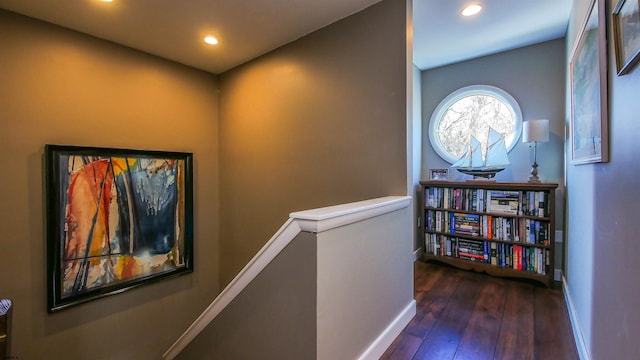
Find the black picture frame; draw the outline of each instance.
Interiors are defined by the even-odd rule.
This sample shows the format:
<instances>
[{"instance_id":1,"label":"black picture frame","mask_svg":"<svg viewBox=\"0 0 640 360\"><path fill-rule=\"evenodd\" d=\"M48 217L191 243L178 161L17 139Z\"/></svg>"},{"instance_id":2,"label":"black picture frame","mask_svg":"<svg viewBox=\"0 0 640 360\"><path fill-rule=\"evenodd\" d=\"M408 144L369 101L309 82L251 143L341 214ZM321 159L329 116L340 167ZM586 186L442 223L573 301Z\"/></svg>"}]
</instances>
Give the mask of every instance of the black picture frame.
<instances>
[{"instance_id":1,"label":"black picture frame","mask_svg":"<svg viewBox=\"0 0 640 360\"><path fill-rule=\"evenodd\" d=\"M162 279L193 272L193 153L92 147L46 144L44 153L45 171L47 242L47 310L53 312L75 305L118 293Z\"/></svg>"}]
</instances>

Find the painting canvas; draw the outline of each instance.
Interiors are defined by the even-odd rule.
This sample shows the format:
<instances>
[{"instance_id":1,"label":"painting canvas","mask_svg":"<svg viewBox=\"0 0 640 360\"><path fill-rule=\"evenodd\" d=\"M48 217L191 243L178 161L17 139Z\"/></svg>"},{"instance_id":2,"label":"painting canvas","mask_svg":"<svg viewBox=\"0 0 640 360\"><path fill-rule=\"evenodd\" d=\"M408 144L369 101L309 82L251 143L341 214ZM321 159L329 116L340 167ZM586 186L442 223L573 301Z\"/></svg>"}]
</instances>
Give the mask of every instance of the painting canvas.
<instances>
[{"instance_id":1,"label":"painting canvas","mask_svg":"<svg viewBox=\"0 0 640 360\"><path fill-rule=\"evenodd\" d=\"M193 268L192 227L192 154L186 153L49 145L45 147L47 197L48 311L54 311L100 297L117 293L161 278L191 272Z\"/></svg>"},{"instance_id":2,"label":"painting canvas","mask_svg":"<svg viewBox=\"0 0 640 360\"><path fill-rule=\"evenodd\" d=\"M571 123L572 163L579 164L608 161L607 99L606 56L606 31L603 0L594 0L573 53L570 69L571 73Z\"/></svg>"}]
</instances>

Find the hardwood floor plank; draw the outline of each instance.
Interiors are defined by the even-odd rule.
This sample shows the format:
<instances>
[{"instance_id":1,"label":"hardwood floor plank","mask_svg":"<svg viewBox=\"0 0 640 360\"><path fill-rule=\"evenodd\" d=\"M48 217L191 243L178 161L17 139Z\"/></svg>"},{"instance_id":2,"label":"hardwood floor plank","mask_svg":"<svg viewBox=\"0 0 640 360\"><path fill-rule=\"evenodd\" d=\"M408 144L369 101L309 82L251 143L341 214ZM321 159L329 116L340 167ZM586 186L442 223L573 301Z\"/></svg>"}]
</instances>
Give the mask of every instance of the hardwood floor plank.
<instances>
[{"instance_id":1,"label":"hardwood floor plank","mask_svg":"<svg viewBox=\"0 0 640 360\"><path fill-rule=\"evenodd\" d=\"M507 284L505 304L503 314L501 327L496 346L495 359L516 359L529 360L533 359L534 349L534 328L533 285L514 281Z\"/></svg>"},{"instance_id":2,"label":"hardwood floor plank","mask_svg":"<svg viewBox=\"0 0 640 360\"><path fill-rule=\"evenodd\" d=\"M464 277L447 303L442 313L425 339L423 343L414 356L414 359L452 359L455 354L472 312L479 294L484 285L482 281L478 281L478 274L463 272L456 270Z\"/></svg>"},{"instance_id":3,"label":"hardwood floor plank","mask_svg":"<svg viewBox=\"0 0 640 360\"><path fill-rule=\"evenodd\" d=\"M487 278L486 283L481 292L471 315L463 336L457 350L454 358L459 360L466 359L472 359L476 360L487 359L493 359L497 340L501 325L505 301L505 290L504 283L494 278Z\"/></svg>"},{"instance_id":4,"label":"hardwood floor plank","mask_svg":"<svg viewBox=\"0 0 640 360\"><path fill-rule=\"evenodd\" d=\"M414 267L414 292L418 293L428 291L432 289L434 285L444 272L443 267L435 264L422 262L423 261L416 261Z\"/></svg>"},{"instance_id":5,"label":"hardwood floor plank","mask_svg":"<svg viewBox=\"0 0 640 360\"><path fill-rule=\"evenodd\" d=\"M421 344L423 339L407 333L401 333L394 341L390 347L382 356L379 360L402 360L411 359Z\"/></svg>"},{"instance_id":6,"label":"hardwood floor plank","mask_svg":"<svg viewBox=\"0 0 640 360\"><path fill-rule=\"evenodd\" d=\"M552 289L536 288L534 292L535 335L534 351L536 359L549 359L578 360L576 347L573 340L572 331L567 321L558 321L558 319L567 319L568 315L561 291Z\"/></svg>"},{"instance_id":7,"label":"hardwood floor plank","mask_svg":"<svg viewBox=\"0 0 640 360\"><path fill-rule=\"evenodd\" d=\"M406 332L424 339L432 328L438 318L441 316L442 312L450 298L459 285L462 278L459 273L453 272L449 272L446 277L439 277L430 291L417 293L416 297L417 307L416 315L410 322L405 329Z\"/></svg>"}]
</instances>

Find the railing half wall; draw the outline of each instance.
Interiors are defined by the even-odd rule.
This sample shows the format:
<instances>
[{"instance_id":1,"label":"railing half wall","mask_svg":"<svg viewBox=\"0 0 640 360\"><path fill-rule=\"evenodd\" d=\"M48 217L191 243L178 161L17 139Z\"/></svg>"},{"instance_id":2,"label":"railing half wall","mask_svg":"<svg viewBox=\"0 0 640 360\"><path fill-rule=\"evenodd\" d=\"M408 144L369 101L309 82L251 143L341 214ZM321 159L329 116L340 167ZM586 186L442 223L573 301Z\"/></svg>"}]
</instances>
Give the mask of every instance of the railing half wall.
<instances>
[{"instance_id":1,"label":"railing half wall","mask_svg":"<svg viewBox=\"0 0 640 360\"><path fill-rule=\"evenodd\" d=\"M398 334L415 313L415 302L413 298L413 242L410 231L412 220L410 208L411 198L403 196L391 196L381 198L311 210L292 213L289 219L245 267L165 353L163 359L175 359L199 335L215 336L216 331L206 331L232 302L237 307L241 296L254 281L274 281L272 277L260 273L274 273L269 268L283 263L282 256L295 256L296 251L282 251L286 248L291 249L292 241L310 241L314 249L309 252L309 245L304 245L307 253L311 252L315 257L311 263L316 269L306 272L309 282L314 288L312 292L313 301L305 303L315 307L315 318L311 320L309 333L317 336L311 348L315 348L317 359L353 358L377 358ZM216 341L199 341L198 350L203 356L214 348L201 349ZM251 308L270 303L264 299L257 298ZM194 354L194 349L190 349L183 355ZM262 290L263 295L270 296L269 291ZM301 232L309 234L303 237L298 236ZM292 293L287 295L295 298L298 294ZM266 288L264 284L253 288Z\"/></svg>"}]
</instances>

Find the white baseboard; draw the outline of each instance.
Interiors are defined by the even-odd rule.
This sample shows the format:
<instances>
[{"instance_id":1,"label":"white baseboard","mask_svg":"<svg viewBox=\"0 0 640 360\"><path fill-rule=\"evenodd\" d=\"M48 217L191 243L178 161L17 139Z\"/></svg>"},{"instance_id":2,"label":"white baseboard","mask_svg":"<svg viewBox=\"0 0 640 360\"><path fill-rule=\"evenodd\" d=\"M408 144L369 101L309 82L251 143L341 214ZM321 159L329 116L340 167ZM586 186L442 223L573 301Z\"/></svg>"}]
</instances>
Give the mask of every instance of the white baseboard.
<instances>
[{"instance_id":1,"label":"white baseboard","mask_svg":"<svg viewBox=\"0 0 640 360\"><path fill-rule=\"evenodd\" d=\"M422 254L423 253L423 249L421 248L419 248L413 252L413 260L414 262L418 260Z\"/></svg>"},{"instance_id":2,"label":"white baseboard","mask_svg":"<svg viewBox=\"0 0 640 360\"><path fill-rule=\"evenodd\" d=\"M557 281L562 281L563 276L562 269L554 269L554 280Z\"/></svg>"},{"instance_id":3,"label":"white baseboard","mask_svg":"<svg viewBox=\"0 0 640 360\"><path fill-rule=\"evenodd\" d=\"M412 300L403 310L389 325L369 347L363 353L359 358L359 360L376 360L380 358L392 343L416 314L416 301Z\"/></svg>"},{"instance_id":4,"label":"white baseboard","mask_svg":"<svg viewBox=\"0 0 640 360\"><path fill-rule=\"evenodd\" d=\"M567 279L562 275L562 280L563 292L570 320L575 342L577 348L578 354L581 360L590 360L591 358L583 337L579 324L577 315L573 304L572 299L566 280Z\"/></svg>"}]
</instances>

